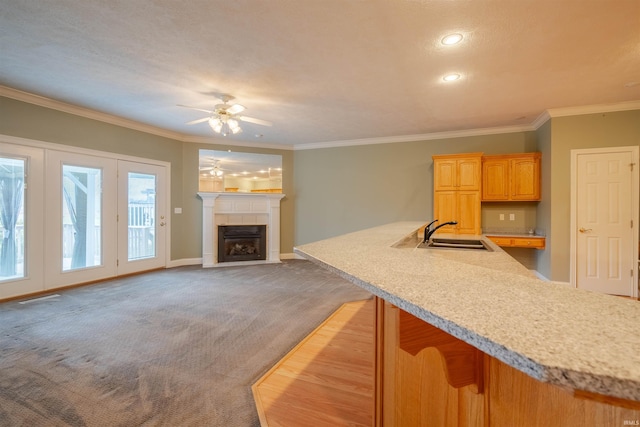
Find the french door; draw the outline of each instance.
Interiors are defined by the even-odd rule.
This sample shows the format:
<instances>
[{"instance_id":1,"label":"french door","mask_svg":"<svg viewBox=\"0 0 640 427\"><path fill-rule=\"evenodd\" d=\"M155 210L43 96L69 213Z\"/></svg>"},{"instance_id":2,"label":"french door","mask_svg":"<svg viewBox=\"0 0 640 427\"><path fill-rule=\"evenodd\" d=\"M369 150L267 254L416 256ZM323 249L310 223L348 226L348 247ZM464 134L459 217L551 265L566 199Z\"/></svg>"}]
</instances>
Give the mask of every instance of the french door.
<instances>
[{"instance_id":1,"label":"french door","mask_svg":"<svg viewBox=\"0 0 640 427\"><path fill-rule=\"evenodd\" d=\"M117 161L113 159L59 151L47 150L46 195L45 203L47 214L45 220L46 240L45 265L46 276L45 289L108 278L116 275L116 203L118 199L116 182L117 178Z\"/></svg>"},{"instance_id":2,"label":"french door","mask_svg":"<svg viewBox=\"0 0 640 427\"><path fill-rule=\"evenodd\" d=\"M22 294L38 292L44 289L43 274L44 244L43 240L44 228L44 211L41 207L44 195L43 188L44 155L41 149L10 144L0 144L0 299Z\"/></svg>"},{"instance_id":3,"label":"french door","mask_svg":"<svg viewBox=\"0 0 640 427\"><path fill-rule=\"evenodd\" d=\"M166 186L166 177L165 168L156 165L125 161L118 161L118 251L117 269L119 274L124 274L164 267L165 263L165 247L167 223L166 212L166 199L164 190Z\"/></svg>"},{"instance_id":4,"label":"french door","mask_svg":"<svg viewBox=\"0 0 640 427\"><path fill-rule=\"evenodd\" d=\"M0 143L0 299L24 295L166 266L167 214L167 166L91 154Z\"/></svg>"}]
</instances>

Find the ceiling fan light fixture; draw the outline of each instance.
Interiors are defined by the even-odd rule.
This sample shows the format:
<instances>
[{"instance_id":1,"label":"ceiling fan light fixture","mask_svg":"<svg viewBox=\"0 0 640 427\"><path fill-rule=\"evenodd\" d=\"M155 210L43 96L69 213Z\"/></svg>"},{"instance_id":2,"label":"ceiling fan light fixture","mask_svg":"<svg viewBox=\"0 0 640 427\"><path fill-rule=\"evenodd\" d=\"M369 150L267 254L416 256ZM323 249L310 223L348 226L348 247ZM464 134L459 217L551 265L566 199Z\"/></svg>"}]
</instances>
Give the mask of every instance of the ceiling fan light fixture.
<instances>
[{"instance_id":1,"label":"ceiling fan light fixture","mask_svg":"<svg viewBox=\"0 0 640 427\"><path fill-rule=\"evenodd\" d=\"M450 73L452 74L445 75L443 78L444 81L449 82L455 81L460 79L461 77L461 75L456 73Z\"/></svg>"},{"instance_id":2,"label":"ceiling fan light fixture","mask_svg":"<svg viewBox=\"0 0 640 427\"><path fill-rule=\"evenodd\" d=\"M222 121L218 118L210 118L208 122L213 131L217 133L221 133L223 125Z\"/></svg>"},{"instance_id":3,"label":"ceiling fan light fixture","mask_svg":"<svg viewBox=\"0 0 640 427\"><path fill-rule=\"evenodd\" d=\"M463 35L458 33L454 33L446 36L442 38L441 43L444 45L454 45L462 41L463 37Z\"/></svg>"}]
</instances>

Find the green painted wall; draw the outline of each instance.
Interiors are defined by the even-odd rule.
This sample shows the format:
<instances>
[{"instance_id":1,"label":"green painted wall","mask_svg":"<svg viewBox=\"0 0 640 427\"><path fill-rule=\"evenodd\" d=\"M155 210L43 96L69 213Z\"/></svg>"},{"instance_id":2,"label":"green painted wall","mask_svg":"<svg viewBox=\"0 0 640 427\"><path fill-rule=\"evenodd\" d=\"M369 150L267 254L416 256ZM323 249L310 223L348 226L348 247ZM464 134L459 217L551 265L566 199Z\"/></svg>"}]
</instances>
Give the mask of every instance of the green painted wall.
<instances>
[{"instance_id":1,"label":"green painted wall","mask_svg":"<svg viewBox=\"0 0 640 427\"><path fill-rule=\"evenodd\" d=\"M549 131L544 126L539 129L538 136L544 135L550 141L539 141L543 149L543 176L549 181L543 184L543 200L541 209L538 213L539 220L549 224L550 236L547 246L547 252L539 264L539 271L551 280L570 281L570 203L570 178L571 150L608 147L640 146L640 110L552 118ZM550 138L545 134L550 131Z\"/></svg>"},{"instance_id":2,"label":"green painted wall","mask_svg":"<svg viewBox=\"0 0 640 427\"><path fill-rule=\"evenodd\" d=\"M519 132L515 133L413 142L407 142L295 151L294 159L295 165L294 181L296 197L295 210L295 244L301 244L396 221L408 220L429 221L433 214L433 166L432 155L477 152L488 154L518 153L537 150L535 132Z\"/></svg>"},{"instance_id":3,"label":"green painted wall","mask_svg":"<svg viewBox=\"0 0 640 427\"><path fill-rule=\"evenodd\" d=\"M546 236L546 247L544 251L536 250L537 262L537 266L536 270L545 277L551 278L551 245L553 242L552 230L551 201L551 162L552 158L551 145L551 121L549 120L537 130L538 150L542 153L541 160L541 200L538 204L536 218L538 229L543 231Z\"/></svg>"}]
</instances>

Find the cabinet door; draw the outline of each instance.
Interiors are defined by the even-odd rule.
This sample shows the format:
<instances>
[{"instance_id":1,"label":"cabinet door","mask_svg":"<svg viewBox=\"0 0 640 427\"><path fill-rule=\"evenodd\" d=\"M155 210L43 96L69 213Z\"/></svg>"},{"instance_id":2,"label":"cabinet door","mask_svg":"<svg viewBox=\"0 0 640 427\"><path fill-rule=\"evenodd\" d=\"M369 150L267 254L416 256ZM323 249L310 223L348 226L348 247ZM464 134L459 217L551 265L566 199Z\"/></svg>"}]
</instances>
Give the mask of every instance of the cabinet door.
<instances>
[{"instance_id":1,"label":"cabinet door","mask_svg":"<svg viewBox=\"0 0 640 427\"><path fill-rule=\"evenodd\" d=\"M476 191L459 191L456 200L457 207L456 218L458 224L456 228L457 233L464 234L480 234L480 215L480 194Z\"/></svg>"},{"instance_id":2,"label":"cabinet door","mask_svg":"<svg viewBox=\"0 0 640 427\"><path fill-rule=\"evenodd\" d=\"M438 159L434 161L434 190L437 191L444 190L446 191L455 189L457 184L457 169L456 160Z\"/></svg>"},{"instance_id":3,"label":"cabinet door","mask_svg":"<svg viewBox=\"0 0 640 427\"><path fill-rule=\"evenodd\" d=\"M450 221L458 221L457 216L457 191L436 191L434 194L434 219L438 219L440 224ZM438 230L438 232L449 233L455 233L455 226L446 226Z\"/></svg>"},{"instance_id":4,"label":"cabinet door","mask_svg":"<svg viewBox=\"0 0 640 427\"><path fill-rule=\"evenodd\" d=\"M487 160L483 162L482 169L482 179L483 183L482 188L482 200L489 201L500 201L509 199L509 161L505 159L506 160Z\"/></svg>"},{"instance_id":5,"label":"cabinet door","mask_svg":"<svg viewBox=\"0 0 640 427\"><path fill-rule=\"evenodd\" d=\"M512 159L510 164L511 168L511 200L540 200L540 159L533 157Z\"/></svg>"},{"instance_id":6,"label":"cabinet door","mask_svg":"<svg viewBox=\"0 0 640 427\"><path fill-rule=\"evenodd\" d=\"M480 190L481 172L481 157L474 157L476 158L460 159L457 162L457 172L458 176L457 187L458 190Z\"/></svg>"}]
</instances>

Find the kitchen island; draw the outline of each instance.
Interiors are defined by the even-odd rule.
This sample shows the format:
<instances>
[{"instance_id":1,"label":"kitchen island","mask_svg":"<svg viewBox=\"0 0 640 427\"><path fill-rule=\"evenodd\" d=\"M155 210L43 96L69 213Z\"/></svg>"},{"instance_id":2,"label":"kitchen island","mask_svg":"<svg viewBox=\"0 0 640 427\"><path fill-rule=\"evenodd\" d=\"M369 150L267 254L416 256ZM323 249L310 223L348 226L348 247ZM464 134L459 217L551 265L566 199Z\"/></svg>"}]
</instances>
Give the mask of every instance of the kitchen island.
<instances>
[{"instance_id":1,"label":"kitchen island","mask_svg":"<svg viewBox=\"0 0 640 427\"><path fill-rule=\"evenodd\" d=\"M331 270L372 293L377 298L377 368L376 425L565 425L567 421L580 425L619 425L640 422L640 303L634 300L577 290L564 285L541 280L483 236L475 236L488 242L492 251L471 250L421 249L411 245L419 239L420 222L400 222L295 247L296 253Z\"/></svg>"}]
</instances>

